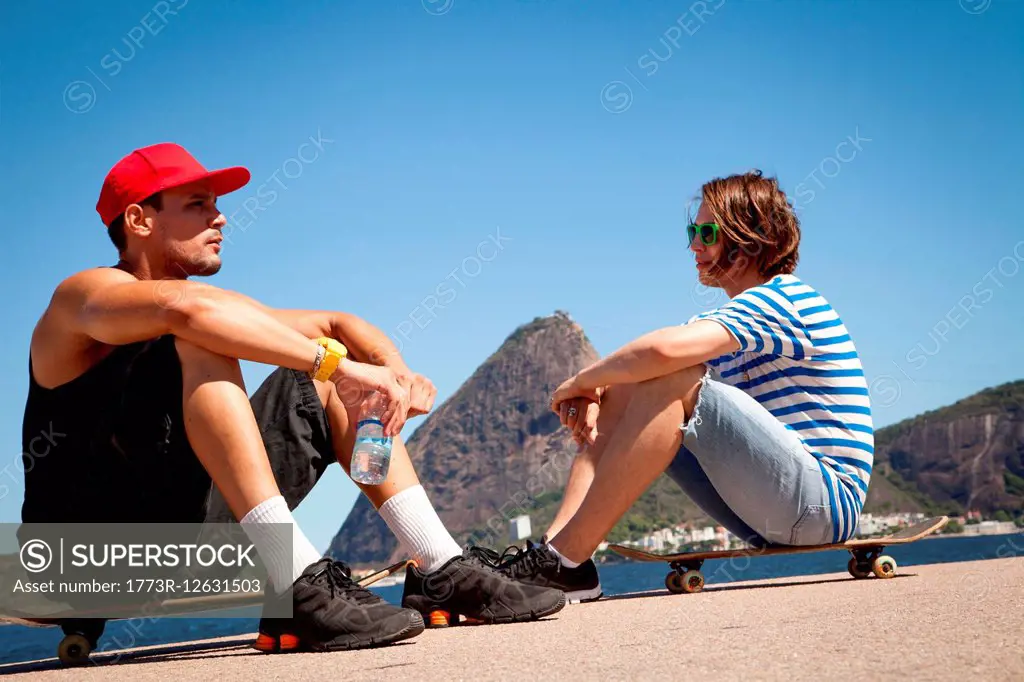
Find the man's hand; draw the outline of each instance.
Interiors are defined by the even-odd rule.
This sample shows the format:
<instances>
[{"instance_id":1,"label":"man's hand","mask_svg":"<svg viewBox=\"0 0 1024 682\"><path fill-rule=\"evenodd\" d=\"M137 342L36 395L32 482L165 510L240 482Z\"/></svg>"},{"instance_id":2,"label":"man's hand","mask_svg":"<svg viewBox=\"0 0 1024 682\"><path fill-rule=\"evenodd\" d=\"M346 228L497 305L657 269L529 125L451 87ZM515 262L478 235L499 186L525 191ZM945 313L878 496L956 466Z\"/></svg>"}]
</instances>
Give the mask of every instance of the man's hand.
<instances>
[{"instance_id":1,"label":"man's hand","mask_svg":"<svg viewBox=\"0 0 1024 682\"><path fill-rule=\"evenodd\" d=\"M384 397L385 411L381 419L385 437L392 437L400 433L407 419L410 405L409 392L399 383L397 375L390 367L380 366L357 362L346 359L342 361L330 379L337 387L339 395L344 403L349 404L353 400L361 402L369 391L377 391Z\"/></svg>"},{"instance_id":2,"label":"man's hand","mask_svg":"<svg viewBox=\"0 0 1024 682\"><path fill-rule=\"evenodd\" d=\"M598 403L600 400L600 390L595 388L584 388L580 386L577 374L563 383L555 392L552 397L551 404L552 408L555 413L561 413L560 404L574 398L584 398L592 402Z\"/></svg>"},{"instance_id":3,"label":"man's hand","mask_svg":"<svg viewBox=\"0 0 1024 682\"><path fill-rule=\"evenodd\" d=\"M598 403L582 398L574 398L564 401L560 405L559 414L562 425L571 430L573 439L578 444L578 451L582 451L595 442L597 435L596 426L600 407Z\"/></svg>"},{"instance_id":4,"label":"man's hand","mask_svg":"<svg viewBox=\"0 0 1024 682\"><path fill-rule=\"evenodd\" d=\"M565 382L554 392L551 403L553 411L558 414L562 425L572 430L573 438L581 452L595 442L597 435L596 425L599 409L601 389L581 388L578 374Z\"/></svg>"},{"instance_id":5,"label":"man's hand","mask_svg":"<svg viewBox=\"0 0 1024 682\"><path fill-rule=\"evenodd\" d=\"M409 418L429 413L433 406L437 392L436 388L429 379L422 375L414 372L405 366L394 368L398 382L410 395Z\"/></svg>"}]
</instances>

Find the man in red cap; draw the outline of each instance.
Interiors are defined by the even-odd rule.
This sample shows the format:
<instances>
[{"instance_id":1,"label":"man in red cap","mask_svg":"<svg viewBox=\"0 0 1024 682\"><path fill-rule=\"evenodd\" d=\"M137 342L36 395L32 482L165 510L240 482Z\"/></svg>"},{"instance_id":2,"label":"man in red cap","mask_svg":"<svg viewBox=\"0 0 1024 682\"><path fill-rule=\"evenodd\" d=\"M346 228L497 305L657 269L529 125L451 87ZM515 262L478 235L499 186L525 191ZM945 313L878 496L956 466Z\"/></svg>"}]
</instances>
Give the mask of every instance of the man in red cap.
<instances>
[{"instance_id":1,"label":"man in red cap","mask_svg":"<svg viewBox=\"0 0 1024 682\"><path fill-rule=\"evenodd\" d=\"M273 309L243 295L190 280L219 272L224 219L216 198L245 186L251 173L240 166L210 172L178 144L158 144L133 151L114 166L103 184L97 209L120 256L116 265L79 271L59 284L31 339L30 385L24 420L24 453L40 430L64 434L46 457L27 464L23 522L128 522L135 523L240 522L267 567L273 587L268 599L293 599L292 619L262 619L256 647L264 651L349 649L391 643L422 633L425 616L440 610L492 623L536 619L562 609L565 596L558 590L522 585L503 576L453 540L428 500L398 434L407 418L430 411L437 391L427 379L409 369L387 336L369 323L341 312ZM335 459L348 471L360 403L373 390L385 398L385 436L395 436L387 481L377 486L360 485L416 565L408 575L401 609L353 583L346 565L319 555L290 514ZM277 367L250 399L243 384L240 359Z\"/></svg>"}]
</instances>

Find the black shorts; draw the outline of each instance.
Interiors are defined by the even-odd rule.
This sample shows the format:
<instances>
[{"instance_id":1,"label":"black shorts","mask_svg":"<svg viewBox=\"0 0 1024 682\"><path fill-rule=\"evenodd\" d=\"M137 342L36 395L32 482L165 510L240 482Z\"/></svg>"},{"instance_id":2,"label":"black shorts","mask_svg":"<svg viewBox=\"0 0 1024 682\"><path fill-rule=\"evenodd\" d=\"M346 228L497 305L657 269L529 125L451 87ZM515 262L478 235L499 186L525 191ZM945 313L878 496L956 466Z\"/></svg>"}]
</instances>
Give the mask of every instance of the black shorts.
<instances>
[{"instance_id":1,"label":"black shorts","mask_svg":"<svg viewBox=\"0 0 1024 682\"><path fill-rule=\"evenodd\" d=\"M120 349L97 366L103 380L117 387L98 398L109 404L88 406L90 411L104 415L93 427L88 452L69 452L56 447L46 469L39 467L27 478L23 522L46 521L120 523L224 523L236 520L190 445L185 431L181 366L172 335ZM279 489L292 510L301 502L335 458L329 424L312 380L303 372L281 368L272 372L252 396L251 403Z\"/></svg>"}]
</instances>

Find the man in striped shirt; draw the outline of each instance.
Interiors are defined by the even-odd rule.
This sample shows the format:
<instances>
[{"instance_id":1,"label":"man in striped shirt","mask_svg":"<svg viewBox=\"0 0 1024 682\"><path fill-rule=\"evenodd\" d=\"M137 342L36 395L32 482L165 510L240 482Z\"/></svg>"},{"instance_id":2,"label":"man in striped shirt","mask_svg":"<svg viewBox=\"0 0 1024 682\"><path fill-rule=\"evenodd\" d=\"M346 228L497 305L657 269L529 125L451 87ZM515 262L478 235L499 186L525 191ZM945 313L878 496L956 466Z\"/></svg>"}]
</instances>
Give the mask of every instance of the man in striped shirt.
<instances>
[{"instance_id":1,"label":"man in striped shirt","mask_svg":"<svg viewBox=\"0 0 1024 682\"><path fill-rule=\"evenodd\" d=\"M662 472L668 473L705 512L749 544L813 545L846 541L854 534L867 492L873 460L873 432L868 390L855 346L838 314L818 292L793 274L798 260L800 225L790 202L774 180L757 171L709 181L702 188L700 210L687 231L700 283L723 289L731 299L719 308L693 317L685 325L667 327L644 335L570 378L554 392L552 407L583 449L574 463L561 507L546 535L547 543L533 545L503 568L519 581L560 587L573 600L595 599L602 592L591 554L625 512Z\"/></svg>"}]
</instances>

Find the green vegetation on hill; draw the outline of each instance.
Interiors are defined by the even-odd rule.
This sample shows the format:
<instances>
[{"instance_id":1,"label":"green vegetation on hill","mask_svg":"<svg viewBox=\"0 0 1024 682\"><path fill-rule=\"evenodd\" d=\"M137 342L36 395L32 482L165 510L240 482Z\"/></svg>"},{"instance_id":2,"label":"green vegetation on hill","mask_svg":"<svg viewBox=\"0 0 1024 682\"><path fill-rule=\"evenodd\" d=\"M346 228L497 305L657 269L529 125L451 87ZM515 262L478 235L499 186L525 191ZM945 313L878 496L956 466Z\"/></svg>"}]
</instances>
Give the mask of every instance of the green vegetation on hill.
<instances>
[{"instance_id":1,"label":"green vegetation on hill","mask_svg":"<svg viewBox=\"0 0 1024 682\"><path fill-rule=\"evenodd\" d=\"M1013 514L1019 512L1024 494L1024 449L1012 434L1019 433L1015 425L1024 422L1024 380L1018 380L983 390L947 406L927 412L875 431L876 459L872 487L877 487L880 475L904 498L904 503L914 503L927 514L964 514L967 500L973 500L972 505L991 514L1001 509ZM883 503L873 510L902 509L898 503L887 505ZM985 459L972 460L974 452ZM970 458L963 448L972 448ZM986 442L986 450L976 449ZM981 417L993 418L982 421Z\"/></svg>"},{"instance_id":2,"label":"green vegetation on hill","mask_svg":"<svg viewBox=\"0 0 1024 682\"><path fill-rule=\"evenodd\" d=\"M619 542L646 534L662 528L670 527L685 521L714 523L683 492L677 484L663 474L657 480L610 532L607 541L612 542Z\"/></svg>"},{"instance_id":3,"label":"green vegetation on hill","mask_svg":"<svg viewBox=\"0 0 1024 682\"><path fill-rule=\"evenodd\" d=\"M611 542L619 542L646 534L662 528L673 526L684 521L712 524L711 520L689 499L677 485L666 476L661 476L609 533L607 540ZM534 539L539 539L547 529L557 512L564 492L560 489L547 491L536 496L527 508L514 512L528 514L531 519L531 531ZM500 545L508 539L489 531L485 525L462 532L457 539L461 542L487 537L494 545ZM508 522L504 522L497 527L504 528Z\"/></svg>"},{"instance_id":4,"label":"green vegetation on hill","mask_svg":"<svg viewBox=\"0 0 1024 682\"><path fill-rule=\"evenodd\" d=\"M903 435L930 422L939 421L949 421L997 412L1005 412L1018 415L1024 412L1024 380L1019 380L983 390L948 406L925 412L916 416L877 430L875 436L876 448L884 447Z\"/></svg>"},{"instance_id":5,"label":"green vegetation on hill","mask_svg":"<svg viewBox=\"0 0 1024 682\"><path fill-rule=\"evenodd\" d=\"M876 467L870 483L867 502L864 509L865 513L883 514L899 512L922 512L929 516L950 515L958 515L963 513L962 507L954 501L939 503L929 497L910 482L906 481L899 473L884 465Z\"/></svg>"},{"instance_id":6,"label":"green vegetation on hill","mask_svg":"<svg viewBox=\"0 0 1024 682\"><path fill-rule=\"evenodd\" d=\"M1003 474L1007 492L1016 496L1024 496L1024 478L1016 475L1009 471L1005 471Z\"/></svg>"}]
</instances>

